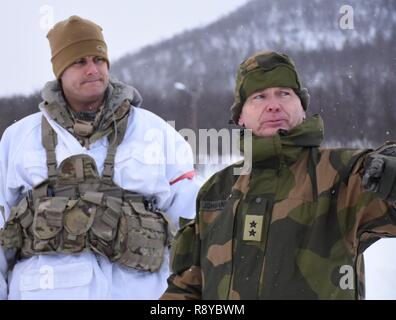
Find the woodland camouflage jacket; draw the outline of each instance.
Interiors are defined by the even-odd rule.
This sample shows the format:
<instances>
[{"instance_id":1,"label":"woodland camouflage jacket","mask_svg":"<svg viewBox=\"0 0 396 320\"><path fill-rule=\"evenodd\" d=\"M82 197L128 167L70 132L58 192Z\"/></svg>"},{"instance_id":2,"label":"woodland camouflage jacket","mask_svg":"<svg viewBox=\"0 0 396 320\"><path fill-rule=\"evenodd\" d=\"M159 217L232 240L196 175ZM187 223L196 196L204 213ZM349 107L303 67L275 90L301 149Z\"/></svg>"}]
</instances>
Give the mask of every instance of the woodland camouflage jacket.
<instances>
[{"instance_id":1,"label":"woodland camouflage jacket","mask_svg":"<svg viewBox=\"0 0 396 320\"><path fill-rule=\"evenodd\" d=\"M169 287L161 299L355 299L364 298L364 274L363 251L371 244L382 237L396 236L396 208L378 198L376 194L363 190L361 176L365 159L371 150L341 149L324 149L319 147L323 137L323 124L320 116L314 116L288 132L281 132L271 138L253 138L253 168L249 175L234 176L233 171L236 165L230 166L212 176L201 189L197 199L197 215L195 220L185 225L179 232L173 245L171 266L173 273L168 280Z\"/></svg>"}]
</instances>

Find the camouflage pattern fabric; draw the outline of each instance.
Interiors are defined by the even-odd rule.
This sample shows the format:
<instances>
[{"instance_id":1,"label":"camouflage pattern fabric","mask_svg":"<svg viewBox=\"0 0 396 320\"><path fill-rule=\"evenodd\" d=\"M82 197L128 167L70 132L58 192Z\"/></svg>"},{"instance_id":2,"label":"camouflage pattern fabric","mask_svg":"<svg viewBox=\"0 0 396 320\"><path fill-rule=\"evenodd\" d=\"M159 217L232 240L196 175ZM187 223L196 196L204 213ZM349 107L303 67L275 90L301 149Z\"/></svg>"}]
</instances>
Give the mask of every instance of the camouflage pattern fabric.
<instances>
[{"instance_id":1,"label":"camouflage pattern fabric","mask_svg":"<svg viewBox=\"0 0 396 320\"><path fill-rule=\"evenodd\" d=\"M325 149L319 147L323 134L323 124L320 116L314 116L288 132L283 131L270 138L255 138L253 142L253 167L250 175L234 176L233 169L240 164L230 166L212 176L201 189L197 199L197 217L179 230L172 248L171 268L173 273L168 280L169 286L161 299L355 299L364 298L364 272L363 251L378 239L396 235L396 207L383 201L374 193L366 191L361 184L365 159L372 150L338 149Z\"/></svg>"},{"instance_id":2,"label":"camouflage pattern fabric","mask_svg":"<svg viewBox=\"0 0 396 320\"><path fill-rule=\"evenodd\" d=\"M64 98L61 86L58 81L51 81L46 84L43 90L42 95L44 100L40 105L45 109L49 116L74 136L84 146L88 147L96 141L103 137L108 135L112 130L115 121L124 115L127 106L131 104L135 107L139 107L142 102L142 98L139 92L134 88L126 85L114 78L111 78L106 93L105 103L97 114L98 118L92 123L93 127L87 133L83 135L77 130L80 120L76 119L76 115L67 104ZM86 124L86 121L81 121L83 125Z\"/></svg>"},{"instance_id":3,"label":"camouflage pattern fabric","mask_svg":"<svg viewBox=\"0 0 396 320\"><path fill-rule=\"evenodd\" d=\"M168 220L163 213L149 206L143 195L122 189L113 182L114 160L117 147L122 141L126 128L131 105L127 100L117 109L115 129L108 136L109 143L102 177L100 177L94 159L88 155L82 154L71 156L65 159L57 166L55 150L57 135L43 115L42 124L42 142L47 154L48 179L35 186L16 206L11 208L11 214L0 233L0 244L3 248L16 250L18 259L27 258L37 255L71 254L86 251L92 251L108 257L111 261L127 267L145 271L155 272L162 266L165 249L172 238Z\"/></svg>"}]
</instances>

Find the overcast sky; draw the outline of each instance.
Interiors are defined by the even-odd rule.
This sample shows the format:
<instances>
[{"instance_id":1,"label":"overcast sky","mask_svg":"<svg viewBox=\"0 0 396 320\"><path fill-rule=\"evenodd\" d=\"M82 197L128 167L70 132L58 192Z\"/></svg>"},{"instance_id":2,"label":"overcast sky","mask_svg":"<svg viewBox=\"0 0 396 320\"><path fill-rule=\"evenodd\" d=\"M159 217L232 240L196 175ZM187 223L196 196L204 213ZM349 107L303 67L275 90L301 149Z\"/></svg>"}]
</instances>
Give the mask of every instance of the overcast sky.
<instances>
[{"instance_id":1,"label":"overcast sky","mask_svg":"<svg viewBox=\"0 0 396 320\"><path fill-rule=\"evenodd\" d=\"M203 26L220 18L248 2L247 0L115 0L108 2L81 0L58 1L54 0L4 0L0 12L0 25L1 45L0 56L2 76L0 82L0 97L18 93L27 94L42 88L46 81L54 79L50 62L50 50L46 36L50 24L65 19L74 14L90 19L102 26L105 38L109 48L110 59L114 60L129 52L133 52L146 45L151 44L170 37L185 30Z\"/></svg>"}]
</instances>

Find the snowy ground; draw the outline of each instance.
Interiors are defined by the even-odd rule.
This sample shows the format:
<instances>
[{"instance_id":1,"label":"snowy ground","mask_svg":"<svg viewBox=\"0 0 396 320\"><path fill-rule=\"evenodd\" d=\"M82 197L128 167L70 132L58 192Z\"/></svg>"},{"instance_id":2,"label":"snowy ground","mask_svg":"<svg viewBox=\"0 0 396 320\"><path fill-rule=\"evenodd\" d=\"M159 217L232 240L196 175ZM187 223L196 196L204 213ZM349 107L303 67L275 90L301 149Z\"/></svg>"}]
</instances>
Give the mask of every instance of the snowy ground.
<instances>
[{"instance_id":1,"label":"snowy ground","mask_svg":"<svg viewBox=\"0 0 396 320\"><path fill-rule=\"evenodd\" d=\"M381 239L366 250L364 254L366 275L366 299L396 299L396 239ZM198 176L202 183L213 174L217 171L225 167L227 165L223 164L221 165L204 165L198 166ZM232 160L235 162L240 159L236 158Z\"/></svg>"}]
</instances>

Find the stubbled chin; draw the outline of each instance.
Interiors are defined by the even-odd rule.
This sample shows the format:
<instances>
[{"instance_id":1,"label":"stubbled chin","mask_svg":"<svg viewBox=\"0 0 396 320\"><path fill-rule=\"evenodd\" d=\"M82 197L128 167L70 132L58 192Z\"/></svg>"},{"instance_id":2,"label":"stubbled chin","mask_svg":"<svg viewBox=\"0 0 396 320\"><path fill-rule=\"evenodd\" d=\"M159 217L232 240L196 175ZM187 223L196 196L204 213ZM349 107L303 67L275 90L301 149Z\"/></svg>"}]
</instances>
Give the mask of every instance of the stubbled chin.
<instances>
[{"instance_id":1,"label":"stubbled chin","mask_svg":"<svg viewBox=\"0 0 396 320\"><path fill-rule=\"evenodd\" d=\"M82 86L81 89L81 90L86 92L88 95L91 94L99 94L105 91L105 88L103 82L90 82L92 83L87 83Z\"/></svg>"},{"instance_id":2,"label":"stubbled chin","mask_svg":"<svg viewBox=\"0 0 396 320\"><path fill-rule=\"evenodd\" d=\"M101 88L97 87L99 88L94 88L86 89L81 91L81 96L85 98L87 100L94 101L103 97L105 90L102 88Z\"/></svg>"}]
</instances>

